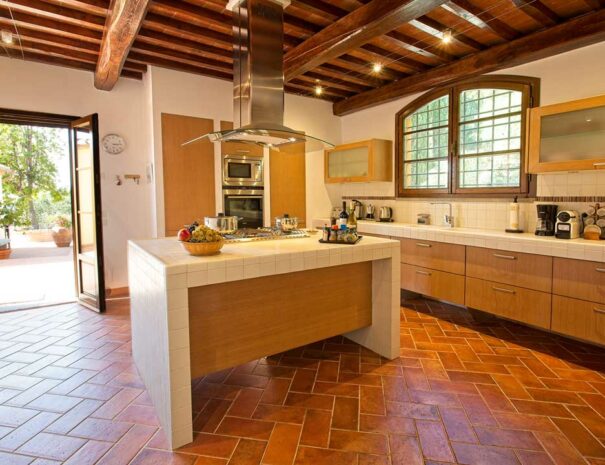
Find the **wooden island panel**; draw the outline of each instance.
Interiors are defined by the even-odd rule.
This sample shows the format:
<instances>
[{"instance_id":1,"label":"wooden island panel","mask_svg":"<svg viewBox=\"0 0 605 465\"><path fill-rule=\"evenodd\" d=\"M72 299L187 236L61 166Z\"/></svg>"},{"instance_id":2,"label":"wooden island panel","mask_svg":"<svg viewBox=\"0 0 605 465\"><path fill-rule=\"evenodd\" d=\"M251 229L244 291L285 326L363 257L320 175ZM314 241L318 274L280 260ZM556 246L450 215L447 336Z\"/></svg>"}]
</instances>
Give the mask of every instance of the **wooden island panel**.
<instances>
[{"instance_id":1,"label":"wooden island panel","mask_svg":"<svg viewBox=\"0 0 605 465\"><path fill-rule=\"evenodd\" d=\"M189 321L191 377L196 378L200 376L337 335L349 332L372 325L372 261L351 264L204 286L189 288Z\"/></svg>"}]
</instances>

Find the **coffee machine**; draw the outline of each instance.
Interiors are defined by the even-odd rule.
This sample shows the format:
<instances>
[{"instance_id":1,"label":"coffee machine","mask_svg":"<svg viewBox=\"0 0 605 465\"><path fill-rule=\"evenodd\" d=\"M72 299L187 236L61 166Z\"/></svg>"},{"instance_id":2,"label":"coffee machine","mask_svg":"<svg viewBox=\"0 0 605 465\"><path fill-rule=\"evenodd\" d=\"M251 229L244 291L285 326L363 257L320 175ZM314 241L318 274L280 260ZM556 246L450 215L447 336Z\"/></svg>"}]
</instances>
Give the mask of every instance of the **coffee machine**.
<instances>
[{"instance_id":1,"label":"coffee machine","mask_svg":"<svg viewBox=\"0 0 605 465\"><path fill-rule=\"evenodd\" d=\"M560 239L577 239L580 235L581 224L579 215L576 211L570 210L565 211L558 212L556 223L556 231L555 236Z\"/></svg>"},{"instance_id":2,"label":"coffee machine","mask_svg":"<svg viewBox=\"0 0 605 465\"><path fill-rule=\"evenodd\" d=\"M536 226L535 235L540 236L555 236L555 228L557 217L557 212L558 206L553 204L539 204L537 207L537 219Z\"/></svg>"}]
</instances>

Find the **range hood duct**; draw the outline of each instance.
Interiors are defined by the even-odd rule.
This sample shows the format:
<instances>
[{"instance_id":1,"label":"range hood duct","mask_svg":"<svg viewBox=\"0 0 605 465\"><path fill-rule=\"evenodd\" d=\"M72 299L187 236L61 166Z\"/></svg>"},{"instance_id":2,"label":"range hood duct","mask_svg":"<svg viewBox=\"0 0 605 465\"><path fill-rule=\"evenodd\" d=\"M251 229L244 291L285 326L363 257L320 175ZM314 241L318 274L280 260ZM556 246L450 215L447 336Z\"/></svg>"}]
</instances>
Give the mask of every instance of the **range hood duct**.
<instances>
[{"instance_id":1,"label":"range hood duct","mask_svg":"<svg viewBox=\"0 0 605 465\"><path fill-rule=\"evenodd\" d=\"M284 125L283 25L283 8L289 4L289 0L240 0L230 2L227 7L233 10L234 24L234 129L214 132L202 136L185 143L184 145L204 139L219 143L244 143L258 145L276 150L284 146L299 143L305 143L305 151L311 151L334 147L330 143L290 128Z\"/></svg>"}]
</instances>

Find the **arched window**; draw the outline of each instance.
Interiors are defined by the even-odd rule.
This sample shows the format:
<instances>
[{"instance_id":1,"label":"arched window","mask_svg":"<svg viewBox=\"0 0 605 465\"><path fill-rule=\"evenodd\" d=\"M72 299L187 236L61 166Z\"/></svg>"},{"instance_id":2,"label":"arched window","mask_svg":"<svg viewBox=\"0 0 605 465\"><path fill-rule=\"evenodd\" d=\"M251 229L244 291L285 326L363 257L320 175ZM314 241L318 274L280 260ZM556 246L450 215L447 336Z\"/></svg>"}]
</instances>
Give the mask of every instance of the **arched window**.
<instances>
[{"instance_id":1,"label":"arched window","mask_svg":"<svg viewBox=\"0 0 605 465\"><path fill-rule=\"evenodd\" d=\"M451 87L434 91L424 95L401 110L396 117L397 132L396 155L398 175L396 179L398 195L402 197L417 197L463 195L492 195L529 194L531 185L529 177L525 172L525 122L527 109L537 103L538 79L512 76L486 76Z\"/></svg>"}]
</instances>

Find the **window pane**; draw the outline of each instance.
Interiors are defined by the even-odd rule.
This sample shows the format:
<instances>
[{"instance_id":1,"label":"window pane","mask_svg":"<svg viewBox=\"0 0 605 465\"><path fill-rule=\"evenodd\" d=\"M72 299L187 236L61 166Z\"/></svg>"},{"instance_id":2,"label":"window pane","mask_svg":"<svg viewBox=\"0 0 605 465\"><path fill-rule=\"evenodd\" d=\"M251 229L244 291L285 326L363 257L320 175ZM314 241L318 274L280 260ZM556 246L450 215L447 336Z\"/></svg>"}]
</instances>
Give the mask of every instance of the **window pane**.
<instances>
[{"instance_id":1,"label":"window pane","mask_svg":"<svg viewBox=\"0 0 605 465\"><path fill-rule=\"evenodd\" d=\"M460 95L460 122L472 121L483 118L520 112L522 108L522 92L505 89L473 89L462 91Z\"/></svg>"},{"instance_id":2,"label":"window pane","mask_svg":"<svg viewBox=\"0 0 605 465\"><path fill-rule=\"evenodd\" d=\"M448 188L448 164L447 160L438 161L415 161L406 163L404 170L404 188L409 189L423 189Z\"/></svg>"},{"instance_id":3,"label":"window pane","mask_svg":"<svg viewBox=\"0 0 605 465\"><path fill-rule=\"evenodd\" d=\"M421 107L405 119L403 129L404 133L438 127L447 125L449 118L449 95L445 95L436 99Z\"/></svg>"},{"instance_id":4,"label":"window pane","mask_svg":"<svg viewBox=\"0 0 605 465\"><path fill-rule=\"evenodd\" d=\"M404 136L404 160L417 160L431 158L439 158L448 156L448 127L442 128L425 130L408 134Z\"/></svg>"},{"instance_id":5,"label":"window pane","mask_svg":"<svg viewBox=\"0 0 605 465\"><path fill-rule=\"evenodd\" d=\"M520 184L520 168L521 156L519 152L511 152L502 154L477 156L469 156L461 158L459 174L459 183L461 188L494 187L518 187Z\"/></svg>"}]
</instances>

